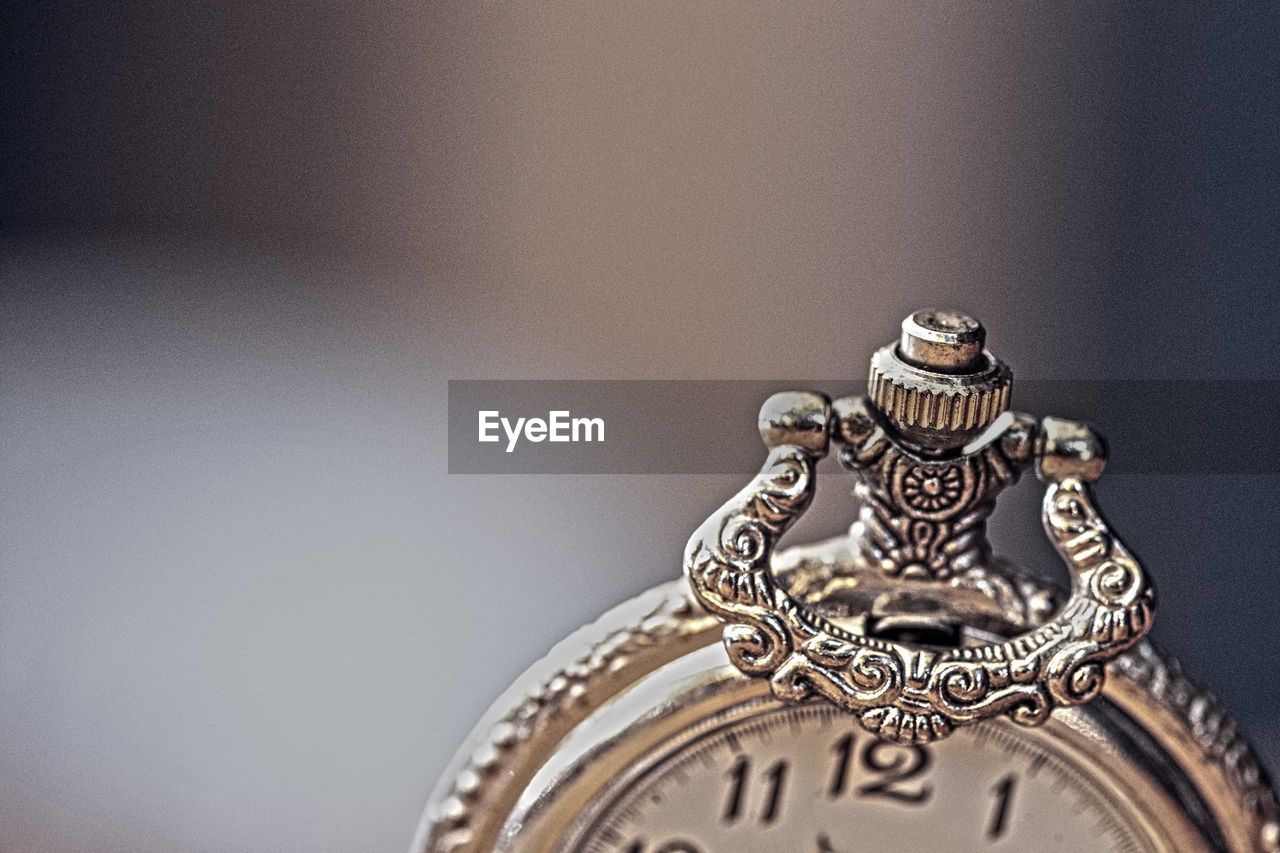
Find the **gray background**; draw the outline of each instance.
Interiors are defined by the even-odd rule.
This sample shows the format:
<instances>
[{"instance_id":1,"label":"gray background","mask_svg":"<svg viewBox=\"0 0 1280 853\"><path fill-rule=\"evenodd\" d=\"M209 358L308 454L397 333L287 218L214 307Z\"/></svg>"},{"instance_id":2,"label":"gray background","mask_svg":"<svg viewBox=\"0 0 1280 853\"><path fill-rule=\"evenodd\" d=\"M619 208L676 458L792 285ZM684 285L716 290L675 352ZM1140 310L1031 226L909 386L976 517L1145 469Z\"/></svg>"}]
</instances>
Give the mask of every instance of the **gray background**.
<instances>
[{"instance_id":1,"label":"gray background","mask_svg":"<svg viewBox=\"0 0 1280 853\"><path fill-rule=\"evenodd\" d=\"M0 850L402 850L424 798L471 722L516 674L565 633L625 597L675 575L686 532L739 483L726 476L448 476L445 438L448 378L861 378L867 356L912 308L941 303L977 313L1020 376L1042 379L1273 379L1280 376L1277 152L1280 10L1239 6L1199 13L1160 6L759 5L654 2L639 4L45 4L11 9L3 29L0 182ZM1100 491L1112 520L1156 572L1164 598L1156 634L1228 698L1272 764L1280 748L1275 476L1115 476ZM1006 497L994 536L1015 557L1051 569L1036 521L1034 486ZM844 480L830 476L801 535L836 531L849 519Z\"/></svg>"}]
</instances>

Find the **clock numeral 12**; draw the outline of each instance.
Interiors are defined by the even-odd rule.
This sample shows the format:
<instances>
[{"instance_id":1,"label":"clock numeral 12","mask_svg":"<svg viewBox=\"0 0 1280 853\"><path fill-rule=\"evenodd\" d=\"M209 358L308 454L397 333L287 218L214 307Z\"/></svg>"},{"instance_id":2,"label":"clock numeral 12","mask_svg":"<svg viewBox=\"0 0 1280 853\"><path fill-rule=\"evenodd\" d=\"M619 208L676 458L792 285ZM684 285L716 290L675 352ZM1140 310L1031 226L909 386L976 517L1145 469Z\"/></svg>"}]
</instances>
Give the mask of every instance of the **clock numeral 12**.
<instances>
[{"instance_id":1,"label":"clock numeral 12","mask_svg":"<svg viewBox=\"0 0 1280 853\"><path fill-rule=\"evenodd\" d=\"M746 809L752 762L748 756L743 755L738 757L728 774L730 786L721 820L728 825L736 823L743 815ZM790 765L786 759L780 759L771 765L763 774L766 790L764 801L758 819L760 824L766 826L773 824L778 818L781 812L787 777Z\"/></svg>"},{"instance_id":2,"label":"clock numeral 12","mask_svg":"<svg viewBox=\"0 0 1280 853\"><path fill-rule=\"evenodd\" d=\"M877 777L857 787L857 794L862 797L880 797L911 805L919 805L928 801L932 794L932 785L924 781L916 785L906 784L926 773L933 758L926 748L916 744L899 745L875 739L866 743L858 755L859 768ZM827 794L834 799L846 792L855 753L856 739L854 733L850 732L842 737L833 747L835 762Z\"/></svg>"}]
</instances>

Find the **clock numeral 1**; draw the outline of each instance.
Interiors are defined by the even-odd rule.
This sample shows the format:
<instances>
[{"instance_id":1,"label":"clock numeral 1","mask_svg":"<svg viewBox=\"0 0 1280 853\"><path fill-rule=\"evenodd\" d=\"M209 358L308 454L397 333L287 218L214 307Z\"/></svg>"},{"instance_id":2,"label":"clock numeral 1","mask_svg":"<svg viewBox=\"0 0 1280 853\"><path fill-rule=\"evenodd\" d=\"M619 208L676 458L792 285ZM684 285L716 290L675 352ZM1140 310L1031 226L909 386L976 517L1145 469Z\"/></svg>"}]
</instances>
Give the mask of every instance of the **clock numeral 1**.
<instances>
[{"instance_id":1,"label":"clock numeral 1","mask_svg":"<svg viewBox=\"0 0 1280 853\"><path fill-rule=\"evenodd\" d=\"M988 841L994 841L1003 836L1008 827L1010 811L1017 780L1016 775L1011 773L1002 778L992 789L995 801L991 817L986 830L986 837Z\"/></svg>"},{"instance_id":2,"label":"clock numeral 1","mask_svg":"<svg viewBox=\"0 0 1280 853\"><path fill-rule=\"evenodd\" d=\"M760 822L765 825L769 825L775 822L780 811L789 764L785 761L777 761L766 773L769 786L769 791L765 807L761 815Z\"/></svg>"},{"instance_id":3,"label":"clock numeral 1","mask_svg":"<svg viewBox=\"0 0 1280 853\"><path fill-rule=\"evenodd\" d=\"M740 755L729 772L730 784L730 791L721 820L727 824L731 824L740 818L750 765L750 759Z\"/></svg>"},{"instance_id":4,"label":"clock numeral 1","mask_svg":"<svg viewBox=\"0 0 1280 853\"><path fill-rule=\"evenodd\" d=\"M833 798L839 797L845 792L848 776L849 767L853 753L855 737L851 731L845 735L835 744L836 760L828 791L829 796Z\"/></svg>"},{"instance_id":5,"label":"clock numeral 1","mask_svg":"<svg viewBox=\"0 0 1280 853\"><path fill-rule=\"evenodd\" d=\"M736 823L743 815L746 809L751 771L751 759L744 755L738 757L728 774L730 786L721 818L722 822L729 825ZM761 825L767 826L775 823L781 813L790 763L784 758L770 765L763 775L766 786L766 791L759 819Z\"/></svg>"}]
</instances>

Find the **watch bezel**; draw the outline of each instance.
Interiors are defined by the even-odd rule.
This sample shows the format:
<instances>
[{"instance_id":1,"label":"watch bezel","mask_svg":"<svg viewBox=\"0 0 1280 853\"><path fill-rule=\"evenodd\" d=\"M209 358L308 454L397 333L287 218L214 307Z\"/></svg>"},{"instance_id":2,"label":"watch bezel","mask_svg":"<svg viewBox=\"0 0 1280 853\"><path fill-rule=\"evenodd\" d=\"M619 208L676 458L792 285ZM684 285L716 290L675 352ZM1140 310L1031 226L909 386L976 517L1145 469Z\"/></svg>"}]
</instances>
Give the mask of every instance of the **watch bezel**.
<instances>
[{"instance_id":1,"label":"watch bezel","mask_svg":"<svg viewBox=\"0 0 1280 853\"><path fill-rule=\"evenodd\" d=\"M691 600L684 582L672 580L622 604L558 644L547 657L530 668L488 712L453 761L427 805L412 846L413 853L463 853L495 850L509 818L535 778L579 724L646 676L689 653L720 642L721 625ZM1214 698L1184 675L1176 663L1145 642L1110 665L1104 696L1153 739L1176 765L1205 806L1227 852L1280 851L1280 811L1273 788L1250 745ZM823 580L796 570L793 582L801 587ZM1054 592L1044 584L1045 596Z\"/></svg>"}]
</instances>

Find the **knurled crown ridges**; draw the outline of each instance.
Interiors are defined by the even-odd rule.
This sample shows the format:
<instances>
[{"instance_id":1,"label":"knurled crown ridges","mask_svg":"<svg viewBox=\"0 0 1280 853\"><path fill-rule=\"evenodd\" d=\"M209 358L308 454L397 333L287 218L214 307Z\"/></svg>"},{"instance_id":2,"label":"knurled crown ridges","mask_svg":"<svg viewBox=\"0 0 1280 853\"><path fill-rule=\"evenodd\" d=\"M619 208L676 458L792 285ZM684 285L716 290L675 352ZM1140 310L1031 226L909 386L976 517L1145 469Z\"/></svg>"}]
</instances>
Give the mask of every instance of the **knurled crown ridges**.
<instances>
[{"instance_id":1,"label":"knurled crown ridges","mask_svg":"<svg viewBox=\"0 0 1280 853\"><path fill-rule=\"evenodd\" d=\"M869 380L869 394L877 409L895 426L938 431L965 432L981 430L993 422L1009 405L1012 382L1011 373L1004 364L994 359L989 360L988 368L980 373L955 376L930 375L901 361L895 354L893 345L876 352L872 359Z\"/></svg>"}]
</instances>

